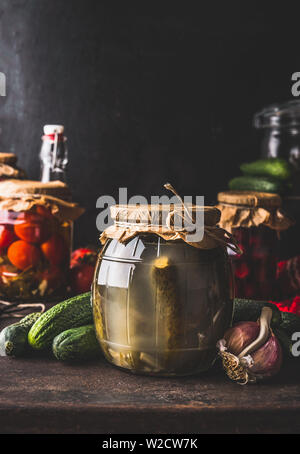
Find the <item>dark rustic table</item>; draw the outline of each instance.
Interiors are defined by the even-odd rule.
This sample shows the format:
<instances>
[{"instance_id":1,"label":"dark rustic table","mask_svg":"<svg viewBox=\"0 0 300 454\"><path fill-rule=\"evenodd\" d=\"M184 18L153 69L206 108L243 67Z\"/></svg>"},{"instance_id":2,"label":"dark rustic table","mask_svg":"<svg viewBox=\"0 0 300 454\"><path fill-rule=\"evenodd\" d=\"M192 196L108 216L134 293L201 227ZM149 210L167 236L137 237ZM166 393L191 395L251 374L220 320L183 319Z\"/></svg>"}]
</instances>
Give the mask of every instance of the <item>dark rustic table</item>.
<instances>
[{"instance_id":1,"label":"dark rustic table","mask_svg":"<svg viewBox=\"0 0 300 454\"><path fill-rule=\"evenodd\" d=\"M292 364L286 364L281 374L271 382L259 385L241 386L230 382L217 367L201 376L169 379L139 376L124 372L110 365L103 359L89 364L68 366L51 359L15 359L1 357L0 362L1 377L0 382L0 433L154 433L300 433L300 369Z\"/></svg>"},{"instance_id":2,"label":"dark rustic table","mask_svg":"<svg viewBox=\"0 0 300 454\"><path fill-rule=\"evenodd\" d=\"M37 357L24 359L0 357L0 433L91 433L98 434L131 433L174 433L300 433L300 358L286 362L279 375L269 382L253 385L241 386L229 381L217 363L209 372L198 376L179 378L159 378L134 375L110 365L103 359L83 365L67 365L50 358ZM5 320L0 322L0 328L9 321Z\"/></svg>"}]
</instances>

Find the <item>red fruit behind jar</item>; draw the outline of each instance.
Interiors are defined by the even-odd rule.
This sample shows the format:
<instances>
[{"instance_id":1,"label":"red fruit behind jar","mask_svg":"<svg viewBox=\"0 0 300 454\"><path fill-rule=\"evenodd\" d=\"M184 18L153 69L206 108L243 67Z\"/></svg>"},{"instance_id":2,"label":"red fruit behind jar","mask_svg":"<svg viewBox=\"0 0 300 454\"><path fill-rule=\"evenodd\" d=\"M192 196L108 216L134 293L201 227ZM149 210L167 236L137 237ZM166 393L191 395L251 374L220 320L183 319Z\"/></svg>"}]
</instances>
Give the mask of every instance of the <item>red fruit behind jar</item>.
<instances>
[{"instance_id":1,"label":"red fruit behind jar","mask_svg":"<svg viewBox=\"0 0 300 454\"><path fill-rule=\"evenodd\" d=\"M97 259L97 253L93 249L87 248L79 248L72 253L71 258L71 266L70 277L71 289L74 294L78 294L86 292L90 290L93 279L95 267Z\"/></svg>"}]
</instances>

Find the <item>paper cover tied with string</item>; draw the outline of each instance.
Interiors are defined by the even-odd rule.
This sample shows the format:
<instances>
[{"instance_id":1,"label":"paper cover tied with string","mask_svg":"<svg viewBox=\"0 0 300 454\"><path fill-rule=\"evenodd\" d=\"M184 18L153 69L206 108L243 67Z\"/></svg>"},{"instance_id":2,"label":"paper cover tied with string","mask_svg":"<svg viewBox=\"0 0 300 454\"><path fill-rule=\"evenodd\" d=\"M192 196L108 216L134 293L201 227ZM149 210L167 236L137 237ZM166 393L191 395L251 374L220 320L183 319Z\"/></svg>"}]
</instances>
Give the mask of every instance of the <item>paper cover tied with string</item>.
<instances>
[{"instance_id":1,"label":"paper cover tied with string","mask_svg":"<svg viewBox=\"0 0 300 454\"><path fill-rule=\"evenodd\" d=\"M216 207L220 210L221 214L219 225L223 228L230 232L235 228L242 227L248 228L263 225L277 231L282 231L288 229L295 222L283 213L281 209L282 201L280 196L276 194L252 191L226 191L218 194L218 203Z\"/></svg>"},{"instance_id":2,"label":"paper cover tied with string","mask_svg":"<svg viewBox=\"0 0 300 454\"><path fill-rule=\"evenodd\" d=\"M240 252L233 236L224 229L217 226L220 219L220 212L216 207L185 204L183 200L178 194L171 184L168 183L163 186L175 194L179 203L144 205L115 205L111 207L111 216L115 223L107 228L100 237L101 244L105 244L108 239L116 239L123 244L130 239L140 234L155 234L167 241L176 241L181 240L196 248L203 249L212 249L221 246L228 247L236 252ZM197 224L197 215L203 222L203 234L199 240L193 241L198 235L193 236L195 229L200 227Z\"/></svg>"},{"instance_id":3,"label":"paper cover tied with string","mask_svg":"<svg viewBox=\"0 0 300 454\"><path fill-rule=\"evenodd\" d=\"M52 214L61 221L66 220L74 221L85 211L78 204L71 201L71 194L70 190L66 184L60 181L54 181L43 183L39 181L23 180L8 180L6 181L0 182L0 210L2 211L11 210L17 212L28 211L35 206L39 205L43 205L49 208Z\"/></svg>"},{"instance_id":4,"label":"paper cover tied with string","mask_svg":"<svg viewBox=\"0 0 300 454\"><path fill-rule=\"evenodd\" d=\"M1 152L0 155L0 181L2 181L8 179L22 179L26 177L25 172L21 169L17 167L17 157L15 154L11 153L5 153Z\"/></svg>"}]
</instances>

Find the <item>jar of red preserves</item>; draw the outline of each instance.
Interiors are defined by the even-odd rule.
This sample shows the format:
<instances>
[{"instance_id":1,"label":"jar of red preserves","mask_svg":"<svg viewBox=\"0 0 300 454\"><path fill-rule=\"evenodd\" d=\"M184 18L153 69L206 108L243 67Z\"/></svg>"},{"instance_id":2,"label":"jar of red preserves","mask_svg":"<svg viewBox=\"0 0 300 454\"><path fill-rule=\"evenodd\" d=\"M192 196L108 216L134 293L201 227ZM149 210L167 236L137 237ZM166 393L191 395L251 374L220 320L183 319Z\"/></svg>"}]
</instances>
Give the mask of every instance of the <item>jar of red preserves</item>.
<instances>
[{"instance_id":1,"label":"jar of red preserves","mask_svg":"<svg viewBox=\"0 0 300 454\"><path fill-rule=\"evenodd\" d=\"M73 221L82 213L82 209L70 201L71 197L70 191L64 183L57 181L45 183L34 181L9 180L0 183L0 298L7 300L31 300L62 296L66 290L72 239Z\"/></svg>"},{"instance_id":2,"label":"jar of red preserves","mask_svg":"<svg viewBox=\"0 0 300 454\"><path fill-rule=\"evenodd\" d=\"M231 258L235 280L235 296L240 298L267 299L276 298L277 294L276 274L280 236L280 232L286 230L293 224L292 220L283 214L281 210L281 199L279 195L252 191L226 191L218 194L218 207L221 212L220 226L233 234L241 250L241 254L229 252Z\"/></svg>"}]
</instances>

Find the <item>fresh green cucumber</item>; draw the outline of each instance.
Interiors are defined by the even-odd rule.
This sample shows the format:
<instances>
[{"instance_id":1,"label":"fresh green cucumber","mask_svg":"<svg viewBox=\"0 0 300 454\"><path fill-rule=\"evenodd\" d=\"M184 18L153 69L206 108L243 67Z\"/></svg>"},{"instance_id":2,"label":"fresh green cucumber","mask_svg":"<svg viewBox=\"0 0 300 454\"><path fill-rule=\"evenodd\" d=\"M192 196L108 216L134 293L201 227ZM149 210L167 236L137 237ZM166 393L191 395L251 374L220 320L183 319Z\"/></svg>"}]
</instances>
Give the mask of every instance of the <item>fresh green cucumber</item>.
<instances>
[{"instance_id":1,"label":"fresh green cucumber","mask_svg":"<svg viewBox=\"0 0 300 454\"><path fill-rule=\"evenodd\" d=\"M281 181L275 181L274 179L266 177L250 176L239 176L241 177L236 177L230 180L228 185L230 190L245 190L262 192L275 193L280 193L284 192L285 188Z\"/></svg>"},{"instance_id":2,"label":"fresh green cucumber","mask_svg":"<svg viewBox=\"0 0 300 454\"><path fill-rule=\"evenodd\" d=\"M52 348L54 355L58 360L65 361L83 361L95 358L101 354L101 349L96 337L94 325L86 325L64 331L55 337L53 341Z\"/></svg>"},{"instance_id":3,"label":"fresh green cucumber","mask_svg":"<svg viewBox=\"0 0 300 454\"><path fill-rule=\"evenodd\" d=\"M86 292L86 293L73 297L56 305L44 313L31 328L28 334L28 341L31 347L38 350L44 350L50 347L55 336L68 329L73 328L92 323L93 321L91 302L91 292Z\"/></svg>"},{"instance_id":4,"label":"fresh green cucumber","mask_svg":"<svg viewBox=\"0 0 300 454\"><path fill-rule=\"evenodd\" d=\"M272 177L279 180L283 181L290 180L292 173L290 164L284 159L271 158L269 159L261 159L253 162L247 163L243 163L240 167L241 171L246 175L255 176Z\"/></svg>"},{"instance_id":5,"label":"fresh green cucumber","mask_svg":"<svg viewBox=\"0 0 300 454\"><path fill-rule=\"evenodd\" d=\"M256 300L244 299L235 298L234 301L233 320L233 324L242 321L254 321L258 320L261 314L261 311L263 307L267 306L271 308L273 313L271 323L272 326L279 326L282 321L282 317L281 319L282 314L280 310L279 310L277 306L269 302Z\"/></svg>"},{"instance_id":6,"label":"fresh green cucumber","mask_svg":"<svg viewBox=\"0 0 300 454\"><path fill-rule=\"evenodd\" d=\"M293 313L287 312L282 312L281 315L282 319L282 323L280 324L280 328L282 329L290 336L295 332L300 332L300 317L297 315Z\"/></svg>"},{"instance_id":7,"label":"fresh green cucumber","mask_svg":"<svg viewBox=\"0 0 300 454\"><path fill-rule=\"evenodd\" d=\"M33 325L40 317L42 313L31 313L17 322L4 328L0 334L0 356L22 356L26 351L28 347L28 333L30 329Z\"/></svg>"}]
</instances>

